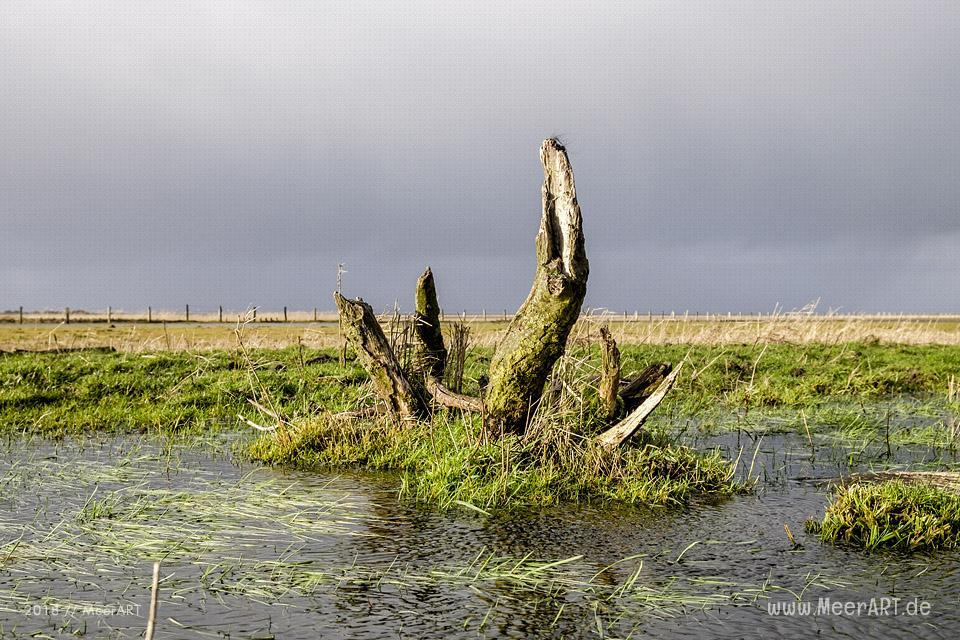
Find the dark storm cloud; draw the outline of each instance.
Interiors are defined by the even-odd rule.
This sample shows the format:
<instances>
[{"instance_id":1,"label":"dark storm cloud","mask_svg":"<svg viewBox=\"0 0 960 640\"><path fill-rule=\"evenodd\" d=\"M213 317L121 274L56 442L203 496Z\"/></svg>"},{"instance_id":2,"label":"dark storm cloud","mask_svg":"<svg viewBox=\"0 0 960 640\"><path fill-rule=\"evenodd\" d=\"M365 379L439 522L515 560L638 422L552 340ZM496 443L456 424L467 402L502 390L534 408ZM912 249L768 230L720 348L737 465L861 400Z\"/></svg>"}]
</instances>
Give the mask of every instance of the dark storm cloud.
<instances>
[{"instance_id":1,"label":"dark storm cloud","mask_svg":"<svg viewBox=\"0 0 960 640\"><path fill-rule=\"evenodd\" d=\"M81 2L0 4L0 219L5 233L0 262L0 307L229 305L328 306L338 262L347 262L346 291L384 305L408 302L415 277L427 263L434 267L446 308L513 308L524 298L533 269L532 246L539 214L538 142L547 135L563 135L574 162L592 266L589 305L617 309L770 310L775 303L797 308L816 298L848 310L959 311L960 169L960 9L956 3L584 3L437 3Z\"/></svg>"}]
</instances>

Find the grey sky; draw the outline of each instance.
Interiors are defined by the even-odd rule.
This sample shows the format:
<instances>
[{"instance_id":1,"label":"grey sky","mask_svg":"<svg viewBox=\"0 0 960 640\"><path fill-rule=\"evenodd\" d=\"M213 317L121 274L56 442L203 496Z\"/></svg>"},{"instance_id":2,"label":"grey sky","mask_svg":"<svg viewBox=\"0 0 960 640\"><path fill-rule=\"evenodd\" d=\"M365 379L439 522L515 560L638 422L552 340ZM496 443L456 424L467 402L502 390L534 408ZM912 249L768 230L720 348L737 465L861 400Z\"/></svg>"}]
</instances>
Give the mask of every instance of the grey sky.
<instances>
[{"instance_id":1,"label":"grey sky","mask_svg":"<svg viewBox=\"0 0 960 640\"><path fill-rule=\"evenodd\" d=\"M514 309L525 296L533 270L533 242L539 218L539 142L552 134L564 138L575 170L591 266L587 305L612 309L746 311L799 307L816 298L847 311L960 312L960 2L531 2L518 9L510 2L16 2L0 2L0 308L209 307L330 307L337 262L346 262L345 292L384 307L396 298L409 309L416 277L427 263L435 268L442 305L449 310Z\"/></svg>"}]
</instances>

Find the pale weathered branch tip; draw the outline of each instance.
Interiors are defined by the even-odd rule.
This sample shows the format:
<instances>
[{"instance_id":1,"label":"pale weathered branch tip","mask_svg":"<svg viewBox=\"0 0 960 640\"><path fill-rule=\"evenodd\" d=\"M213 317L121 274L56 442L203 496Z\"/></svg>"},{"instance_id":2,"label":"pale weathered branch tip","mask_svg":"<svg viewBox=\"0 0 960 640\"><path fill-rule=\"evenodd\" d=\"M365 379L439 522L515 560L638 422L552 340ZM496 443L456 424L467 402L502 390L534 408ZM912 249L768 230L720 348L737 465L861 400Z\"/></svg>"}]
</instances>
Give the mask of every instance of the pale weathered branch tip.
<instances>
[{"instance_id":1,"label":"pale weathered branch tip","mask_svg":"<svg viewBox=\"0 0 960 640\"><path fill-rule=\"evenodd\" d=\"M613 450L628 440L644 423L648 417L662 401L673 386L683 367L683 360L663 381L654 393L649 397L635 410L622 420L599 435L593 440L599 445L608 450Z\"/></svg>"}]
</instances>

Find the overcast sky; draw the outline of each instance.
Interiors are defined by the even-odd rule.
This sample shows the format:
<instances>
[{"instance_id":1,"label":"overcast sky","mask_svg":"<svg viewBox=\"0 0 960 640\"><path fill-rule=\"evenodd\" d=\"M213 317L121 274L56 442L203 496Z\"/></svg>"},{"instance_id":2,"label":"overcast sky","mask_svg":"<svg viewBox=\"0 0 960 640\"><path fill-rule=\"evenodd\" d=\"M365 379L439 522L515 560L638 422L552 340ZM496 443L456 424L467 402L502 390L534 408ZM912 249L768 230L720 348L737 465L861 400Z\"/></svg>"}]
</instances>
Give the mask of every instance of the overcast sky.
<instances>
[{"instance_id":1,"label":"overcast sky","mask_svg":"<svg viewBox=\"0 0 960 640\"><path fill-rule=\"evenodd\" d=\"M769 311L778 303L789 310L821 297L823 306L849 311L960 312L960 2L943 2L562 2L386 2L2 1L0 17L0 308L160 308L331 307L338 263L345 262L344 294L410 309L415 278L429 263L445 310L515 309L529 291L540 207L539 143L547 136L563 137L575 171L591 268L587 305L618 310Z\"/></svg>"}]
</instances>

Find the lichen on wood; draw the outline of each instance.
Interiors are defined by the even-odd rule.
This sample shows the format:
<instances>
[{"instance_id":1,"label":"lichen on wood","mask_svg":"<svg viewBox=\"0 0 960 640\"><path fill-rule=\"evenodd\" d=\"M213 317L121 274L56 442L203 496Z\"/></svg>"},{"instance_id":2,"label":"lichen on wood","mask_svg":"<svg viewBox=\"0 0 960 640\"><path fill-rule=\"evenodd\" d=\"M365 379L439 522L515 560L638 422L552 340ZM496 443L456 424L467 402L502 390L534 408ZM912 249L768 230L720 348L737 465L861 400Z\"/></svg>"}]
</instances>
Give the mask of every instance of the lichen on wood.
<instances>
[{"instance_id":1,"label":"lichen on wood","mask_svg":"<svg viewBox=\"0 0 960 640\"><path fill-rule=\"evenodd\" d=\"M418 279L416 288L414 326L418 342L416 357L417 365L425 374L442 381L448 355L444 343L440 321L440 311L433 274L429 266Z\"/></svg>"},{"instance_id":2,"label":"lichen on wood","mask_svg":"<svg viewBox=\"0 0 960 640\"><path fill-rule=\"evenodd\" d=\"M404 373L370 305L361 299L349 300L336 291L334 296L346 338L354 349L361 364L368 374L379 397L385 402L390 413L401 420L415 420L429 415L429 406L423 389Z\"/></svg>"},{"instance_id":3,"label":"lichen on wood","mask_svg":"<svg viewBox=\"0 0 960 640\"><path fill-rule=\"evenodd\" d=\"M581 214L577 199L573 173L564 147L556 139L547 139L541 147L540 156L545 176L542 191L542 216L536 243L537 269L530 293L510 324L492 359L489 372L490 379L485 398L485 426L492 434L524 432L533 408L541 397L546 379L555 362L562 354L571 329L579 316L586 289L589 268L584 245Z\"/></svg>"}]
</instances>

